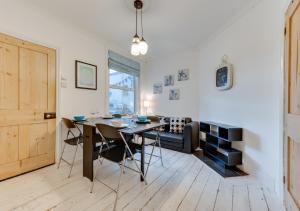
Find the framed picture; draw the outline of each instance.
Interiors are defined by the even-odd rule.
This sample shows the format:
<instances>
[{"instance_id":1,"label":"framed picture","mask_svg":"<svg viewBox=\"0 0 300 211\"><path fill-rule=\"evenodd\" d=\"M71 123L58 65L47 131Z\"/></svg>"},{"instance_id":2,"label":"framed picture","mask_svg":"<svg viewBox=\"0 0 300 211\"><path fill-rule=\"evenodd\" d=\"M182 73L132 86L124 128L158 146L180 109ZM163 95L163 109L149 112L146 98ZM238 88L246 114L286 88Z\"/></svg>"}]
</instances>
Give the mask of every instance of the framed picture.
<instances>
[{"instance_id":1,"label":"framed picture","mask_svg":"<svg viewBox=\"0 0 300 211\"><path fill-rule=\"evenodd\" d=\"M167 86L173 86L174 85L174 81L175 77L174 75L168 75L164 77L164 85Z\"/></svg>"},{"instance_id":2,"label":"framed picture","mask_svg":"<svg viewBox=\"0 0 300 211\"><path fill-rule=\"evenodd\" d=\"M97 90L97 67L98 66L87 63L76 60L75 63L75 87L77 88L84 89Z\"/></svg>"},{"instance_id":3,"label":"framed picture","mask_svg":"<svg viewBox=\"0 0 300 211\"><path fill-rule=\"evenodd\" d=\"M161 83L155 83L153 86L153 94L162 94L163 88L163 84Z\"/></svg>"},{"instance_id":4,"label":"framed picture","mask_svg":"<svg viewBox=\"0 0 300 211\"><path fill-rule=\"evenodd\" d=\"M220 64L216 71L216 85L217 89L222 90L227 90L232 88L233 84L233 65L227 62L227 57L224 56L221 66Z\"/></svg>"},{"instance_id":5,"label":"framed picture","mask_svg":"<svg viewBox=\"0 0 300 211\"><path fill-rule=\"evenodd\" d=\"M178 89L170 89L169 96L169 100L179 100L180 98L180 90Z\"/></svg>"},{"instance_id":6,"label":"framed picture","mask_svg":"<svg viewBox=\"0 0 300 211\"><path fill-rule=\"evenodd\" d=\"M187 69L182 69L178 70L178 81L184 81L189 80L189 69L185 68Z\"/></svg>"}]
</instances>

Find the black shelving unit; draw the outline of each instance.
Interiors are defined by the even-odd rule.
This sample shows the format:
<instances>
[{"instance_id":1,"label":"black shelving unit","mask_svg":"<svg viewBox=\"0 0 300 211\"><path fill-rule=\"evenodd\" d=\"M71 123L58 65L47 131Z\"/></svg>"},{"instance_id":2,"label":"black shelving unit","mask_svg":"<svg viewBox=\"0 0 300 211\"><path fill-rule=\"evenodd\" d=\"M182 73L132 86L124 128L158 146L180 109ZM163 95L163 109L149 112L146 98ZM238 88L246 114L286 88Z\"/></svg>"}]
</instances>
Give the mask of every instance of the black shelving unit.
<instances>
[{"instance_id":1,"label":"black shelving unit","mask_svg":"<svg viewBox=\"0 0 300 211\"><path fill-rule=\"evenodd\" d=\"M229 125L212 122L200 122L200 132L204 133L206 136L200 139L200 146L203 150L204 155L208 156L219 165L225 168L231 168L236 166L242 164L242 152L236 149L232 148L232 141L242 141L242 132L243 132L242 128L236 127Z\"/></svg>"}]
</instances>

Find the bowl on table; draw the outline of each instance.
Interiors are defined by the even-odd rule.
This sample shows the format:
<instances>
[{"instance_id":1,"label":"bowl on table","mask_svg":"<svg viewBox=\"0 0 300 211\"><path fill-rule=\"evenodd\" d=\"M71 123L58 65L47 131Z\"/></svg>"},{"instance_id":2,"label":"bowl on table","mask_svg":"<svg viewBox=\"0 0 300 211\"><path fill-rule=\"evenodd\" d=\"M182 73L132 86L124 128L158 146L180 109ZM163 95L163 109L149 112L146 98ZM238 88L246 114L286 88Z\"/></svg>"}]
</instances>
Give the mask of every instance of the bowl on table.
<instances>
[{"instance_id":1,"label":"bowl on table","mask_svg":"<svg viewBox=\"0 0 300 211\"><path fill-rule=\"evenodd\" d=\"M147 120L147 116L138 116L137 118L139 122L146 122Z\"/></svg>"},{"instance_id":2,"label":"bowl on table","mask_svg":"<svg viewBox=\"0 0 300 211\"><path fill-rule=\"evenodd\" d=\"M81 115L77 115L79 116L75 116L72 118L76 121L82 121L86 120L85 116Z\"/></svg>"}]
</instances>

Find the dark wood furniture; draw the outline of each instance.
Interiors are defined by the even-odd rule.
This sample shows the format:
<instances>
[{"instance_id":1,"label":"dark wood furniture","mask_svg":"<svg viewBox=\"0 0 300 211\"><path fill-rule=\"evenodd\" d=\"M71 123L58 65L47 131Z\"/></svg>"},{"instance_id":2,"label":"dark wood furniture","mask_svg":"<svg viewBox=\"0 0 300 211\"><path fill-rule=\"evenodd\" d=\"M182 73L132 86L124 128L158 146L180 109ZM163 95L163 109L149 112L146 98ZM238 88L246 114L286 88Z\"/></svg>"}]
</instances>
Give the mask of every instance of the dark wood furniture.
<instances>
[{"instance_id":1,"label":"dark wood furniture","mask_svg":"<svg viewBox=\"0 0 300 211\"><path fill-rule=\"evenodd\" d=\"M242 152L236 149L232 148L232 141L242 141L242 128L237 127L229 125L212 122L200 122L200 130L204 135L200 140L200 145L203 150L204 154L207 155L226 168L231 167L242 164Z\"/></svg>"},{"instance_id":2,"label":"dark wood furniture","mask_svg":"<svg viewBox=\"0 0 300 211\"><path fill-rule=\"evenodd\" d=\"M94 176L93 167L93 161L97 159L99 153L100 147L97 146L97 142L100 140L100 136L96 132L96 124L103 124L112 125L111 120L100 118L87 119L89 120L77 124L83 124L83 176L93 181ZM124 136L127 141L131 141L134 134L136 134L142 137L141 148L141 170L144 175L145 157L145 150L144 152L145 138L144 133L160 127L165 125L165 123L136 124L134 119L130 119L122 118L122 121L126 122L129 126L125 128L119 130ZM143 179L141 176L141 182Z\"/></svg>"}]
</instances>

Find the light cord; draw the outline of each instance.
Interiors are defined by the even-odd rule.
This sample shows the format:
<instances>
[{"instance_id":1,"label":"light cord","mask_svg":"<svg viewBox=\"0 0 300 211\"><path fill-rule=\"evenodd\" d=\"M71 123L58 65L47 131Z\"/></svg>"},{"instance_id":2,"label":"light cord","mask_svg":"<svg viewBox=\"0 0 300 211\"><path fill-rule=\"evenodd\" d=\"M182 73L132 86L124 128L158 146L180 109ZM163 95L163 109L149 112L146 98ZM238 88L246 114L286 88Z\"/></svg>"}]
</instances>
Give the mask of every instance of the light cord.
<instances>
[{"instance_id":1,"label":"light cord","mask_svg":"<svg viewBox=\"0 0 300 211\"><path fill-rule=\"evenodd\" d=\"M143 37L143 33L144 35L143 31L144 33L143 28L143 16L142 7L141 9L141 26L142 34L142 39Z\"/></svg>"}]
</instances>

